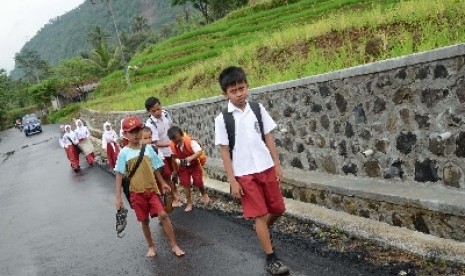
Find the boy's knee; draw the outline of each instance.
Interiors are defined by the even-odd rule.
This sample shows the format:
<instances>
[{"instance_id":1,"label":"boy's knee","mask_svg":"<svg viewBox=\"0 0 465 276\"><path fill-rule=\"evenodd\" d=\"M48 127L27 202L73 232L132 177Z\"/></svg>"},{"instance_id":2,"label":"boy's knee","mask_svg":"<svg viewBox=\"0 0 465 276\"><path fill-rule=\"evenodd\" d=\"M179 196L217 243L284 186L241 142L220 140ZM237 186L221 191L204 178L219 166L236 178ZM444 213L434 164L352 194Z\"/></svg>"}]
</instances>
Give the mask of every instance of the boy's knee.
<instances>
[{"instance_id":1,"label":"boy's knee","mask_svg":"<svg viewBox=\"0 0 465 276\"><path fill-rule=\"evenodd\" d=\"M149 218L145 218L147 219L141 221L141 224L144 225L149 225Z\"/></svg>"},{"instance_id":2,"label":"boy's knee","mask_svg":"<svg viewBox=\"0 0 465 276\"><path fill-rule=\"evenodd\" d=\"M164 211L162 213L161 211L158 215L159 220L162 221L167 219L168 218L168 214Z\"/></svg>"}]
</instances>

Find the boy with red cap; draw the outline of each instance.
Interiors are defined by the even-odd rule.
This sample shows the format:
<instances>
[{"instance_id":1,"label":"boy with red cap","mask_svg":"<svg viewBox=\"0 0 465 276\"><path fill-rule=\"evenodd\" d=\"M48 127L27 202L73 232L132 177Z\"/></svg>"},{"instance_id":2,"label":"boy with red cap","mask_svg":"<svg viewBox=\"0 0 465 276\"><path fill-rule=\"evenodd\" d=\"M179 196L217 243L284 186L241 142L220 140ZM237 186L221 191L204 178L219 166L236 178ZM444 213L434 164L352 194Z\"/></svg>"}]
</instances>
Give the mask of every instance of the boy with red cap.
<instances>
[{"instance_id":1,"label":"boy with red cap","mask_svg":"<svg viewBox=\"0 0 465 276\"><path fill-rule=\"evenodd\" d=\"M172 225L167 213L165 212L163 204L160 197L160 193L155 180L155 176L160 183L163 189L169 191L170 189L157 169L164 164L151 147L146 147L141 145L141 132L143 125L141 121L136 117L128 117L123 120L122 127L125 136L130 143L120 151L115 167L116 177L116 207L118 211L123 207L122 196L122 185L123 175L131 173L131 177L129 186L130 196L130 205L134 210L138 221L141 222L142 230L148 245L147 257L152 258L156 256L156 251L149 225L149 216L153 218L157 216L161 223L165 233L169 240L172 252L179 257L183 256L186 253L177 245ZM139 155L142 157L138 166Z\"/></svg>"}]
</instances>

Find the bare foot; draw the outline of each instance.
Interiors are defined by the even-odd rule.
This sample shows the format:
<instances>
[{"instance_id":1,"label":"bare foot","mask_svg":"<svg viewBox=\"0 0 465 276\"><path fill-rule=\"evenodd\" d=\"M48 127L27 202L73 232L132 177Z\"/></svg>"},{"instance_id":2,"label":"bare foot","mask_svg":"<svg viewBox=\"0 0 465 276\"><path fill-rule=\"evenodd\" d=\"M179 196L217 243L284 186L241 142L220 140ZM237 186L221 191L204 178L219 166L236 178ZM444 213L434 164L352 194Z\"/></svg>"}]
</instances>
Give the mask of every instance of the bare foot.
<instances>
[{"instance_id":1,"label":"bare foot","mask_svg":"<svg viewBox=\"0 0 465 276\"><path fill-rule=\"evenodd\" d=\"M172 206L173 207L182 207L183 205L179 200L177 201L173 201Z\"/></svg>"},{"instance_id":2,"label":"bare foot","mask_svg":"<svg viewBox=\"0 0 465 276\"><path fill-rule=\"evenodd\" d=\"M148 251L146 255L146 257L150 258L154 258L156 255L155 247L149 247Z\"/></svg>"},{"instance_id":3,"label":"bare foot","mask_svg":"<svg viewBox=\"0 0 465 276\"><path fill-rule=\"evenodd\" d=\"M177 257L181 257L185 255L185 252L177 245L173 247L172 246L172 251Z\"/></svg>"},{"instance_id":4,"label":"bare foot","mask_svg":"<svg viewBox=\"0 0 465 276\"><path fill-rule=\"evenodd\" d=\"M205 204L206 205L210 202L210 198L209 198L208 194L205 193L205 194L201 196L201 202Z\"/></svg>"},{"instance_id":5,"label":"bare foot","mask_svg":"<svg viewBox=\"0 0 465 276\"><path fill-rule=\"evenodd\" d=\"M193 207L192 204L187 204L187 207L185 209L186 212L192 211Z\"/></svg>"}]
</instances>

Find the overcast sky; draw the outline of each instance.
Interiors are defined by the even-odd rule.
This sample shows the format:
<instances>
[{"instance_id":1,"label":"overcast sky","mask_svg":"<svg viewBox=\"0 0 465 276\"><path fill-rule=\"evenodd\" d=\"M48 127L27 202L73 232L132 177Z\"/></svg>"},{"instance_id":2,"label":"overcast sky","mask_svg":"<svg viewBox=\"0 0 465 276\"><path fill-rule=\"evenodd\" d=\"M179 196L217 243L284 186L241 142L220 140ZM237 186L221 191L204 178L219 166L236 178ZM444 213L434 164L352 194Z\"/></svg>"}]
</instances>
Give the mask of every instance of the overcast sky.
<instances>
[{"instance_id":1,"label":"overcast sky","mask_svg":"<svg viewBox=\"0 0 465 276\"><path fill-rule=\"evenodd\" d=\"M51 19L64 14L83 3L86 0L9 0L7 1L2 1L0 11L0 68L4 68L10 71L14 68L14 57L15 53L19 52L23 45L37 33L37 31Z\"/></svg>"}]
</instances>

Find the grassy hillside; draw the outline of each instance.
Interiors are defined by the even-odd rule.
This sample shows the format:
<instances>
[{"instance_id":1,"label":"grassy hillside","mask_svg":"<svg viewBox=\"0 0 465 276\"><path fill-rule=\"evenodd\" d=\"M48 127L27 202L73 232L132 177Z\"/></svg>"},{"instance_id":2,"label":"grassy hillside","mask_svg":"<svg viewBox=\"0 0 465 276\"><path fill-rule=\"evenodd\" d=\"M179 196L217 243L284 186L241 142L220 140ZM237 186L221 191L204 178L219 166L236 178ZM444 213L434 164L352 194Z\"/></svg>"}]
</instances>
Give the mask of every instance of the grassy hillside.
<instances>
[{"instance_id":1,"label":"grassy hillside","mask_svg":"<svg viewBox=\"0 0 465 276\"><path fill-rule=\"evenodd\" d=\"M241 65L248 71L251 87L308 76L388 58L432 49L465 41L465 0L286 0L273 0L260 3L235 12L215 23L170 39L154 46L143 53L136 55L130 63L140 68L136 74L131 74L132 86L129 90L125 83L123 71L118 71L103 79L100 88L93 99L85 105L98 110L128 110L141 109L145 98L151 95L159 96L165 105L179 102L188 101L220 94L216 80L221 68L234 64Z\"/></svg>"},{"instance_id":2,"label":"grassy hillside","mask_svg":"<svg viewBox=\"0 0 465 276\"><path fill-rule=\"evenodd\" d=\"M53 64L57 64L60 60L72 57L84 52L88 52L92 47L87 41L87 33L95 26L100 26L108 33L112 35L111 42L115 41L113 37L113 26L105 6L98 1L93 5L87 0L78 7L59 17L50 20L49 23L42 27L35 36L22 47L37 50L43 58ZM120 31L127 30L132 22L135 15L141 15L148 19L155 31L159 31L162 26L175 22L176 16L181 10L181 8L171 6L171 0L159 0L155 1L139 0L116 0L113 7L117 22ZM15 71L11 74L15 77Z\"/></svg>"}]
</instances>

